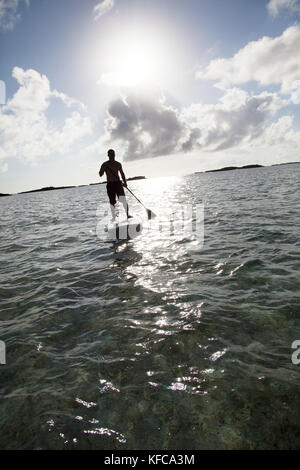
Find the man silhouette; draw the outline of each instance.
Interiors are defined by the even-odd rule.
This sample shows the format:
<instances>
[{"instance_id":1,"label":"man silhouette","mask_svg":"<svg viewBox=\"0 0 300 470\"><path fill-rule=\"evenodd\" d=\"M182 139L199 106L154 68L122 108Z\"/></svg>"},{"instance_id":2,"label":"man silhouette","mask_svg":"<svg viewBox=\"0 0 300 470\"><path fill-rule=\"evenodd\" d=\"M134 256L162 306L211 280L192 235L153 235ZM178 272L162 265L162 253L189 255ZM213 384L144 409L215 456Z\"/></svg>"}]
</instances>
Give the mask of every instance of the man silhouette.
<instances>
[{"instance_id":1,"label":"man silhouette","mask_svg":"<svg viewBox=\"0 0 300 470\"><path fill-rule=\"evenodd\" d=\"M123 205L127 218L128 219L133 217L129 213L129 208L124 191L123 186L127 188L127 183L125 175L123 171L121 163L115 160L115 151L111 149L107 151L108 153L109 160L103 163L101 167L99 172L99 176L102 177L106 172L107 182L107 192L110 203L111 210L112 216L112 221L115 221L115 214L116 196ZM119 172L123 181L123 185L119 177Z\"/></svg>"}]
</instances>

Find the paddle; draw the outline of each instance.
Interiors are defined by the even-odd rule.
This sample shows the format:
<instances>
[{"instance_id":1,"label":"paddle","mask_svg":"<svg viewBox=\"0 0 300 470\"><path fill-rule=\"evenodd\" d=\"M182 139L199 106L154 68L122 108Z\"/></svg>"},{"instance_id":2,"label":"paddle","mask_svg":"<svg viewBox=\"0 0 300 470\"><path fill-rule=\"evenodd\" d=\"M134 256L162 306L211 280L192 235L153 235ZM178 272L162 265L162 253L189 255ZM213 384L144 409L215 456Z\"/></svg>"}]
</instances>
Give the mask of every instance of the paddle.
<instances>
[{"instance_id":1,"label":"paddle","mask_svg":"<svg viewBox=\"0 0 300 470\"><path fill-rule=\"evenodd\" d=\"M132 195L145 209L147 213L148 220L150 220L156 218L156 214L151 210L145 207L145 206L137 197L127 186L127 185L125 186L123 182L123 185ZM109 170L113 176L115 176L120 182L118 175L116 175L110 168Z\"/></svg>"},{"instance_id":2,"label":"paddle","mask_svg":"<svg viewBox=\"0 0 300 470\"><path fill-rule=\"evenodd\" d=\"M156 216L156 214L151 210L145 207L145 206L130 189L126 186L124 186L133 196L145 209L147 213L148 220L154 219Z\"/></svg>"}]
</instances>

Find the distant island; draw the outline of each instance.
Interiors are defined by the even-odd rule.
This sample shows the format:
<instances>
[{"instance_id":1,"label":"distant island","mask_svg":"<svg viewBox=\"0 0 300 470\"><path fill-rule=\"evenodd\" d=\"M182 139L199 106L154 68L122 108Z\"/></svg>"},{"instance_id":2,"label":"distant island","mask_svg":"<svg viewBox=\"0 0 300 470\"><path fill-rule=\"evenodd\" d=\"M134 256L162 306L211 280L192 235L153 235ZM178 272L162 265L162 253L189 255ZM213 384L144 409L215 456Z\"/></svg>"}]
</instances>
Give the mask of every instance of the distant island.
<instances>
[{"instance_id":1,"label":"distant island","mask_svg":"<svg viewBox=\"0 0 300 470\"><path fill-rule=\"evenodd\" d=\"M241 167L231 166L218 169L210 170L205 171L204 173L216 172L229 171L244 169L258 168L262 168L264 166L262 165L257 164L254 164L250 165L246 165Z\"/></svg>"},{"instance_id":2,"label":"distant island","mask_svg":"<svg viewBox=\"0 0 300 470\"><path fill-rule=\"evenodd\" d=\"M146 179L146 177L144 176L134 176L136 177L131 177L127 179L127 181L131 181L136 180Z\"/></svg>"},{"instance_id":3,"label":"distant island","mask_svg":"<svg viewBox=\"0 0 300 470\"><path fill-rule=\"evenodd\" d=\"M249 164L251 165L246 165L241 167L235 166L231 166L218 169L210 170L199 172L195 172L195 174L205 173L216 172L228 171L239 170L255 168L262 168L266 167L264 165L254 164ZM289 162L285 163L282 163L270 165L271 167L275 166L288 165L299 164L300 162Z\"/></svg>"},{"instance_id":4,"label":"distant island","mask_svg":"<svg viewBox=\"0 0 300 470\"><path fill-rule=\"evenodd\" d=\"M102 184L106 184L106 180L105 182L93 183L92 183L88 185L68 186L56 187L49 186L51 187L46 187L34 190L26 191L18 193L16 194L27 194L39 192L53 191L55 190L68 189L72 188L90 186ZM147 178L144 176L137 176L129 178L128 177L127 181L141 180ZM0 196L10 196L10 194L1 194L0 192Z\"/></svg>"},{"instance_id":5,"label":"distant island","mask_svg":"<svg viewBox=\"0 0 300 470\"><path fill-rule=\"evenodd\" d=\"M6 194L0 193L0 197L4 197L11 196L11 194Z\"/></svg>"},{"instance_id":6,"label":"distant island","mask_svg":"<svg viewBox=\"0 0 300 470\"><path fill-rule=\"evenodd\" d=\"M65 186L61 187L46 187L39 189L27 191L18 193L19 194L26 194L38 192L43 192L55 190L66 189L70 188L74 188L77 186Z\"/></svg>"},{"instance_id":7,"label":"distant island","mask_svg":"<svg viewBox=\"0 0 300 470\"><path fill-rule=\"evenodd\" d=\"M300 162L286 162L288 163L283 163L273 164L272 166L288 165L299 164L300 164Z\"/></svg>"}]
</instances>

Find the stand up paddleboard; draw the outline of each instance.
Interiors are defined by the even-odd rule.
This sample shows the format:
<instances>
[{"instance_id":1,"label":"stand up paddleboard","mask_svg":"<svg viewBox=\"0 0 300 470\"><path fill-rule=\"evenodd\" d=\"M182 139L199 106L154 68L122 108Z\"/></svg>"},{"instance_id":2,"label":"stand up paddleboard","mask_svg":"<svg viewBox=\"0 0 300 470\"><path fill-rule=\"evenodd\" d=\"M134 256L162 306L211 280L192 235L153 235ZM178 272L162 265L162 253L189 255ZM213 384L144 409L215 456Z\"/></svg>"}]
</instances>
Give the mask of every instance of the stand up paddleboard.
<instances>
[{"instance_id":1,"label":"stand up paddleboard","mask_svg":"<svg viewBox=\"0 0 300 470\"><path fill-rule=\"evenodd\" d=\"M108 224L106 228L107 238L109 240L114 241L131 240L137 237L142 233L143 227L141 221L134 219L125 220L120 222L116 222Z\"/></svg>"}]
</instances>

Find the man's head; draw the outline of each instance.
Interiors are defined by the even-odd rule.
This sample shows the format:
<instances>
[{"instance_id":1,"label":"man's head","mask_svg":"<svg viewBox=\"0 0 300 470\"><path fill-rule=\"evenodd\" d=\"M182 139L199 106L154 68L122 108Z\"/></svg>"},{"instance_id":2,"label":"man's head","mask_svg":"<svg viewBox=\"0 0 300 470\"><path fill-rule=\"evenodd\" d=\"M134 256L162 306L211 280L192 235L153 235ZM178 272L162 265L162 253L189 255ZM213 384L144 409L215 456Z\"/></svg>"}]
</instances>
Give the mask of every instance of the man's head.
<instances>
[{"instance_id":1,"label":"man's head","mask_svg":"<svg viewBox=\"0 0 300 470\"><path fill-rule=\"evenodd\" d=\"M113 149L109 149L111 150L108 150L108 156L110 160L114 160L115 158L115 151Z\"/></svg>"}]
</instances>

